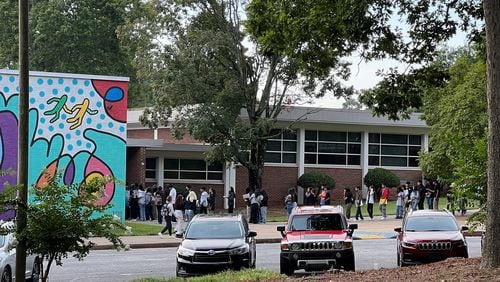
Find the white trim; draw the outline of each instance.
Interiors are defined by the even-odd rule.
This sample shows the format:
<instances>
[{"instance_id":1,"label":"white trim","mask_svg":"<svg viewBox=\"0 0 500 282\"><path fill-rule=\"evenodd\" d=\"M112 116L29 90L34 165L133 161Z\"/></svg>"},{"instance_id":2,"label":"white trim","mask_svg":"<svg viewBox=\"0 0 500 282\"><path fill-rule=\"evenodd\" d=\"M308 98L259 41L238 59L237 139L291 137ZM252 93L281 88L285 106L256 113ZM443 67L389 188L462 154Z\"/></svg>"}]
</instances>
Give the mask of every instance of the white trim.
<instances>
[{"instance_id":1,"label":"white trim","mask_svg":"<svg viewBox=\"0 0 500 282\"><path fill-rule=\"evenodd\" d=\"M223 185L225 181L221 180L206 180L186 179L169 179L165 178L164 181L164 183L170 184L174 183L191 184L203 184L210 185L208 184L217 185Z\"/></svg>"},{"instance_id":2,"label":"white trim","mask_svg":"<svg viewBox=\"0 0 500 282\"><path fill-rule=\"evenodd\" d=\"M154 134L153 132L154 136L153 139L156 140L158 140L158 130L156 127L154 130Z\"/></svg>"},{"instance_id":3,"label":"white trim","mask_svg":"<svg viewBox=\"0 0 500 282\"><path fill-rule=\"evenodd\" d=\"M369 169L380 168L382 168L388 170L398 170L415 171L421 171L419 167L400 167L382 166L369 166Z\"/></svg>"},{"instance_id":4,"label":"white trim","mask_svg":"<svg viewBox=\"0 0 500 282\"><path fill-rule=\"evenodd\" d=\"M157 159L157 170L158 168L157 175L157 186L163 186L164 180L164 157L162 156L158 156Z\"/></svg>"},{"instance_id":5,"label":"white trim","mask_svg":"<svg viewBox=\"0 0 500 282\"><path fill-rule=\"evenodd\" d=\"M305 165L305 128L300 128L298 131L298 138L299 136L298 145L297 159L298 165L298 177L300 177L304 174L305 170L304 163Z\"/></svg>"},{"instance_id":6,"label":"white trim","mask_svg":"<svg viewBox=\"0 0 500 282\"><path fill-rule=\"evenodd\" d=\"M369 151L369 132L365 131L363 132L362 133L362 148L361 152L362 162L361 160L362 168L362 176L361 180L362 186L362 193L365 198L368 190L368 187L364 184L363 180L369 169L368 161Z\"/></svg>"},{"instance_id":7,"label":"white trim","mask_svg":"<svg viewBox=\"0 0 500 282\"><path fill-rule=\"evenodd\" d=\"M267 167L284 167L291 168L298 167L298 165L293 163L265 163L264 166Z\"/></svg>"},{"instance_id":8,"label":"white trim","mask_svg":"<svg viewBox=\"0 0 500 282\"><path fill-rule=\"evenodd\" d=\"M130 78L126 77L115 76L95 75L82 74L68 73L47 72L33 71L29 71L29 76L38 77L51 77L62 78L85 79L105 80L114 81L120 81L129 82ZM0 69L0 74L15 75L19 75L19 70Z\"/></svg>"},{"instance_id":9,"label":"white trim","mask_svg":"<svg viewBox=\"0 0 500 282\"><path fill-rule=\"evenodd\" d=\"M304 164L305 168L318 168L337 169L361 169L361 166L359 165L348 165L350 166L344 165L326 165L320 164L322 165L312 164Z\"/></svg>"}]
</instances>

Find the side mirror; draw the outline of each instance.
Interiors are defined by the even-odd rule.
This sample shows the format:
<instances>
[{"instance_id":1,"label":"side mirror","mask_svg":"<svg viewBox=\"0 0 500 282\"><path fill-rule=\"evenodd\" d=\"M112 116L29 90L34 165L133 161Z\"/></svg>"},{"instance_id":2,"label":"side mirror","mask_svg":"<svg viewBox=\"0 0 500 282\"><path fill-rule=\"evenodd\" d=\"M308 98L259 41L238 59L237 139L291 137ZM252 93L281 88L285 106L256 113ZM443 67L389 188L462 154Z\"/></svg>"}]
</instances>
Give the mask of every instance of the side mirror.
<instances>
[{"instance_id":1,"label":"side mirror","mask_svg":"<svg viewBox=\"0 0 500 282\"><path fill-rule=\"evenodd\" d=\"M463 231L468 231L469 230L468 226L462 226L461 229Z\"/></svg>"},{"instance_id":2,"label":"side mirror","mask_svg":"<svg viewBox=\"0 0 500 282\"><path fill-rule=\"evenodd\" d=\"M257 232L253 231L249 231L248 233L248 237L256 237L257 236Z\"/></svg>"},{"instance_id":3,"label":"side mirror","mask_svg":"<svg viewBox=\"0 0 500 282\"><path fill-rule=\"evenodd\" d=\"M10 251L11 250L15 249L17 247L18 243L16 239L14 238L10 239L6 246L6 249Z\"/></svg>"},{"instance_id":4,"label":"side mirror","mask_svg":"<svg viewBox=\"0 0 500 282\"><path fill-rule=\"evenodd\" d=\"M349 224L349 227L347 227L351 230L359 229L358 228L358 224Z\"/></svg>"},{"instance_id":5,"label":"side mirror","mask_svg":"<svg viewBox=\"0 0 500 282\"><path fill-rule=\"evenodd\" d=\"M400 233L402 232L402 228L400 227L396 227L398 228L394 228L394 231Z\"/></svg>"},{"instance_id":6,"label":"side mirror","mask_svg":"<svg viewBox=\"0 0 500 282\"><path fill-rule=\"evenodd\" d=\"M282 237L285 237L285 226L277 226L277 231L279 231L281 233Z\"/></svg>"}]
</instances>

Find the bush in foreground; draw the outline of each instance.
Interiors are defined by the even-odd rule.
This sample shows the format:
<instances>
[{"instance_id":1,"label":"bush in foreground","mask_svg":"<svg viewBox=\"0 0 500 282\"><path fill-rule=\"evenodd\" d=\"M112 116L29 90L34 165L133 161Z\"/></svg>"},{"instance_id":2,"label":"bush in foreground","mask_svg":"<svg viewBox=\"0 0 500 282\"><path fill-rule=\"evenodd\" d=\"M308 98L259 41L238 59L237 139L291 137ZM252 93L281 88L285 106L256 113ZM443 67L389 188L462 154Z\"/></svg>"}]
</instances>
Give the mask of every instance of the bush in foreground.
<instances>
[{"instance_id":1,"label":"bush in foreground","mask_svg":"<svg viewBox=\"0 0 500 282\"><path fill-rule=\"evenodd\" d=\"M286 279L286 276L278 274L269 270L257 269L245 269L240 271L234 271L230 270L222 272L215 274L202 276L198 277L182 278L171 278L159 279L149 278L134 280L136 282L182 282L186 281L195 282L221 282L244 281L258 281L273 280Z\"/></svg>"}]
</instances>

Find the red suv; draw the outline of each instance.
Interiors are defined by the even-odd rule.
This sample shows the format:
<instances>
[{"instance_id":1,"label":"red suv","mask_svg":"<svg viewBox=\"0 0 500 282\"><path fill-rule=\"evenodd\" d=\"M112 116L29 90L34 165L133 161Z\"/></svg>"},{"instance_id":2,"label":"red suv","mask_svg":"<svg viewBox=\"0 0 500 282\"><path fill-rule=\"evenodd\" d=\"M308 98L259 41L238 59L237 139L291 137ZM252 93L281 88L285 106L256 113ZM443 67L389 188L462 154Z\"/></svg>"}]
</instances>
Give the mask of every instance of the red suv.
<instances>
[{"instance_id":1,"label":"red suv","mask_svg":"<svg viewBox=\"0 0 500 282\"><path fill-rule=\"evenodd\" d=\"M357 224L348 225L341 207L325 206L321 207L305 206L296 208L290 216L286 226L278 226L276 229L282 233L280 260L280 273L288 275L293 274L295 270L302 269L307 271L318 270L326 270L333 267L351 271L355 271L355 260L352 239L352 232L357 228Z\"/></svg>"},{"instance_id":2,"label":"red suv","mask_svg":"<svg viewBox=\"0 0 500 282\"><path fill-rule=\"evenodd\" d=\"M445 210L441 211L427 210L418 210L410 213L404 218L402 227L393 229L399 233L397 237L397 260L399 266L403 266L443 260L450 257L468 257L467 243L462 231L468 230L467 226L460 227L452 213Z\"/></svg>"}]
</instances>

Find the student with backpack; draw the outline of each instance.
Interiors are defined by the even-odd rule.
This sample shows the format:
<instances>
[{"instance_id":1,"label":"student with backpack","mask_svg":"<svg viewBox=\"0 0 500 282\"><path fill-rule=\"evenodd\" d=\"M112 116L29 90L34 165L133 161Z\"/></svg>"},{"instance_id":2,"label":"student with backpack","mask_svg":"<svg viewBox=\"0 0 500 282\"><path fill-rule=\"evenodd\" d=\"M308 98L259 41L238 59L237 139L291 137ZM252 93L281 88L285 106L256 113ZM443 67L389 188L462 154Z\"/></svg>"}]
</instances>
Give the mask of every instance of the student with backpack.
<instances>
[{"instance_id":1,"label":"student with backpack","mask_svg":"<svg viewBox=\"0 0 500 282\"><path fill-rule=\"evenodd\" d=\"M167 236L172 237L172 218L174 214L174 209L171 198L169 195L166 200L166 202L163 206L161 211L161 215L165 218L165 227L158 233L159 237L164 235L162 234L168 230L169 235Z\"/></svg>"},{"instance_id":2,"label":"student with backpack","mask_svg":"<svg viewBox=\"0 0 500 282\"><path fill-rule=\"evenodd\" d=\"M162 224L163 220L163 216L161 214L162 207L163 205L162 196L160 191L157 191L155 194L155 200L156 204L155 208L157 209L157 215L158 224Z\"/></svg>"}]
</instances>

